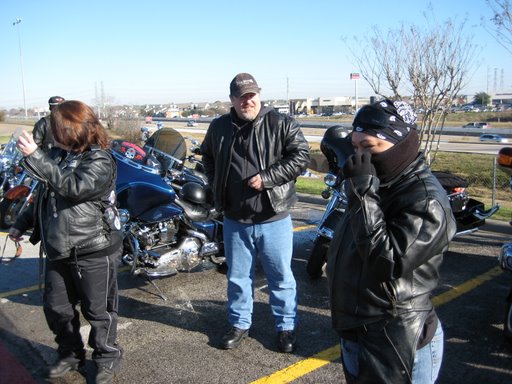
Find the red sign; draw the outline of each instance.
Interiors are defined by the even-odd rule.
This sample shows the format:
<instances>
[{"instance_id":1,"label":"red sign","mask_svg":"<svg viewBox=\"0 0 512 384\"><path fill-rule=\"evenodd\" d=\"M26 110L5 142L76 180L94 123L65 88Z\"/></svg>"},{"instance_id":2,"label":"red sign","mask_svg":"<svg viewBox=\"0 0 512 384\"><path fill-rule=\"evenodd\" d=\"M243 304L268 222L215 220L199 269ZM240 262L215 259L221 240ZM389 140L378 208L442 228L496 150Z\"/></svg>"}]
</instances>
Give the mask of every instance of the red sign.
<instances>
[{"instance_id":1,"label":"red sign","mask_svg":"<svg viewBox=\"0 0 512 384\"><path fill-rule=\"evenodd\" d=\"M360 79L360 74L358 73L351 73L350 75L350 79L352 80L356 80Z\"/></svg>"}]
</instances>

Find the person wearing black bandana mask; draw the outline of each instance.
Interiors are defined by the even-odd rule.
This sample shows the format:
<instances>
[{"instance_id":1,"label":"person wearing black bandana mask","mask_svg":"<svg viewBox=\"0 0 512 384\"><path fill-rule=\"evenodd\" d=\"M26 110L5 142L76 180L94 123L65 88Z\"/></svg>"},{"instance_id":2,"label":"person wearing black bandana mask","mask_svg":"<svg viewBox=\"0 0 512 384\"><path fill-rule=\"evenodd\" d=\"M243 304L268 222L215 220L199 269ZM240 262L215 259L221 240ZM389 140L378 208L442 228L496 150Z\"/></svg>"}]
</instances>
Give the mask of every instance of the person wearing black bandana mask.
<instances>
[{"instance_id":1,"label":"person wearing black bandana mask","mask_svg":"<svg viewBox=\"0 0 512 384\"><path fill-rule=\"evenodd\" d=\"M434 383L438 375L443 355L443 331L430 298L431 293L438 283L439 271L443 256L456 231L456 225L446 193L428 167L419 148L419 138L416 128L416 117L411 107L404 102L387 99L362 107L353 120L352 142L355 153L348 158L341 172L346 181L348 207L337 228L327 255L327 270L333 327L340 337L344 372L348 383Z\"/></svg>"}]
</instances>

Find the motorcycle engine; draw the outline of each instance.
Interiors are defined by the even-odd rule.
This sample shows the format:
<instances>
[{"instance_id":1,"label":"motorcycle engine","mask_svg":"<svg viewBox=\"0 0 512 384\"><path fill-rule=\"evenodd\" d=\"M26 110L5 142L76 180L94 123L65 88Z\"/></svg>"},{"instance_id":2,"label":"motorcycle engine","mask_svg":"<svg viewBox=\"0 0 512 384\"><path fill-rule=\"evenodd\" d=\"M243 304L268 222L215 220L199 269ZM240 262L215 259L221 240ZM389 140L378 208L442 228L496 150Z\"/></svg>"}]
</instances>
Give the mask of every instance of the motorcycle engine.
<instances>
[{"instance_id":1,"label":"motorcycle engine","mask_svg":"<svg viewBox=\"0 0 512 384\"><path fill-rule=\"evenodd\" d=\"M164 222L160 222L156 224L152 225L148 225L140 226L137 231L136 236L140 243L141 249L148 248L152 248L158 244L160 245L172 243L176 241L176 235L178 231L178 227L174 221L168 221Z\"/></svg>"}]
</instances>

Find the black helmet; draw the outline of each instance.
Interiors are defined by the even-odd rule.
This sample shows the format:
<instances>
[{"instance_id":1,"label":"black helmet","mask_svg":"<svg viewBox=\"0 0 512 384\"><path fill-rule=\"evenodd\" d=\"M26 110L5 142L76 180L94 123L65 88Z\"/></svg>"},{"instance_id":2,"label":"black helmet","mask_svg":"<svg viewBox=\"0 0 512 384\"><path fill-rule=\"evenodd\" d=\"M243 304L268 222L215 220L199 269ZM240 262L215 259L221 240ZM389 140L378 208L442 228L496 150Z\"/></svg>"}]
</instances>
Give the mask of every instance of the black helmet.
<instances>
[{"instance_id":1,"label":"black helmet","mask_svg":"<svg viewBox=\"0 0 512 384\"><path fill-rule=\"evenodd\" d=\"M202 204L206 203L207 198L207 194L203 186L196 182L186 182L183 186L178 195L185 200L198 204Z\"/></svg>"},{"instance_id":2,"label":"black helmet","mask_svg":"<svg viewBox=\"0 0 512 384\"><path fill-rule=\"evenodd\" d=\"M65 101L66 100L62 97L58 96L52 96L48 101L48 103L50 106L54 106L59 104Z\"/></svg>"},{"instance_id":3,"label":"black helmet","mask_svg":"<svg viewBox=\"0 0 512 384\"><path fill-rule=\"evenodd\" d=\"M328 128L324 133L324 138L332 139L345 138L351 131L351 129L343 126L341 125L333 125Z\"/></svg>"}]
</instances>

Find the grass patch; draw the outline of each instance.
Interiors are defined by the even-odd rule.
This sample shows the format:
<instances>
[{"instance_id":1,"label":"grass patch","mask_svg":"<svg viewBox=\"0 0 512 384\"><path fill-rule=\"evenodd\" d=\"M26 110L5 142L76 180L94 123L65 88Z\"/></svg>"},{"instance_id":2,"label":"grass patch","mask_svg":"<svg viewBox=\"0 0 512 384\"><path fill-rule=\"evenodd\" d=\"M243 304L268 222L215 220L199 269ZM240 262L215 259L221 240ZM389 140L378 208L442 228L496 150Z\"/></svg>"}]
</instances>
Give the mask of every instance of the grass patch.
<instances>
[{"instance_id":1,"label":"grass patch","mask_svg":"<svg viewBox=\"0 0 512 384\"><path fill-rule=\"evenodd\" d=\"M323 178L324 174L317 174L317 177L298 177L296 184L296 188L297 192L309 194L316 195L320 196L321 192L326 188Z\"/></svg>"},{"instance_id":2,"label":"grass patch","mask_svg":"<svg viewBox=\"0 0 512 384\"><path fill-rule=\"evenodd\" d=\"M509 176L498 168L495 168L495 155L463 153L447 152L438 152L436 159L432 167L433 170L449 171L467 180L469 184L468 191L470 197L483 202L486 208L489 208L496 203L500 205L500 209L492 218L497 220L510 221L512 218L512 193L510 189ZM311 194L319 196L321 192L326 188L323 179L324 174L318 173L316 178L304 177L299 177L296 184L297 191L301 193ZM493 191L494 179L496 187Z\"/></svg>"}]
</instances>

